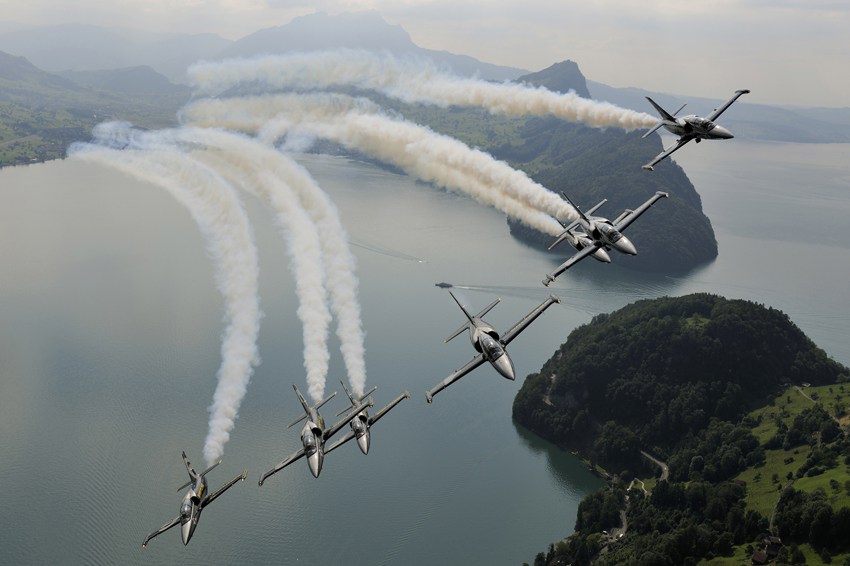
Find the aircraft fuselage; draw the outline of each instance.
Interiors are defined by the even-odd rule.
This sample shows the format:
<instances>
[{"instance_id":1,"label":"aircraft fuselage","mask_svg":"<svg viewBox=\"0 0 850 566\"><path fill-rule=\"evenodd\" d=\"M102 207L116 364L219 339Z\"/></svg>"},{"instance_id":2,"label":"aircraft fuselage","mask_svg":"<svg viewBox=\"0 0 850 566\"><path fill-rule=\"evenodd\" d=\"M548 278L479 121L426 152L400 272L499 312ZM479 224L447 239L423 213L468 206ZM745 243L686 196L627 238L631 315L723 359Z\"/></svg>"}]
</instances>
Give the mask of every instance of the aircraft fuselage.
<instances>
[{"instance_id":1,"label":"aircraft fuselage","mask_svg":"<svg viewBox=\"0 0 850 566\"><path fill-rule=\"evenodd\" d=\"M181 503L180 510L180 517L181 533L183 544L187 545L193 535L198 524L202 509L201 504L203 495L207 488L206 479L201 476L189 490L188 490Z\"/></svg>"},{"instance_id":2,"label":"aircraft fuselage","mask_svg":"<svg viewBox=\"0 0 850 566\"><path fill-rule=\"evenodd\" d=\"M470 338L474 348L479 352L483 354L485 359L504 377L510 380L515 380L515 371L512 361L504 347L499 340L499 335L494 328L480 319L474 318L475 329L471 329Z\"/></svg>"},{"instance_id":3,"label":"aircraft fuselage","mask_svg":"<svg viewBox=\"0 0 850 566\"><path fill-rule=\"evenodd\" d=\"M370 436L369 417L367 411L361 411L355 418L350 421L349 425L354 433L358 445L361 451L365 455L367 455L370 447Z\"/></svg>"},{"instance_id":4,"label":"aircraft fuselage","mask_svg":"<svg viewBox=\"0 0 850 566\"><path fill-rule=\"evenodd\" d=\"M324 442L323 437L322 428L311 419L308 419L301 431L301 439L304 450L304 454L308 464L310 471L314 477L318 478L323 464L323 446Z\"/></svg>"},{"instance_id":5,"label":"aircraft fuselage","mask_svg":"<svg viewBox=\"0 0 850 566\"><path fill-rule=\"evenodd\" d=\"M581 220L580 222L587 235L606 246L628 255L637 255L636 249L630 240L614 227L613 223L609 220L601 217L591 217L588 218L588 222ZM608 260L610 263L610 256Z\"/></svg>"},{"instance_id":6,"label":"aircraft fuselage","mask_svg":"<svg viewBox=\"0 0 850 566\"><path fill-rule=\"evenodd\" d=\"M663 127L670 132L684 139L695 139L699 141L702 139L730 139L734 137L730 131L705 118L694 115L689 115L684 117L676 118L675 122L664 121Z\"/></svg>"},{"instance_id":7,"label":"aircraft fuselage","mask_svg":"<svg viewBox=\"0 0 850 566\"><path fill-rule=\"evenodd\" d=\"M595 241L582 232L575 232L571 230L565 234L565 238L576 250L580 251L587 247L595 247ZM610 263L611 261L610 257L604 247L600 246L596 250L591 257L601 262Z\"/></svg>"}]
</instances>

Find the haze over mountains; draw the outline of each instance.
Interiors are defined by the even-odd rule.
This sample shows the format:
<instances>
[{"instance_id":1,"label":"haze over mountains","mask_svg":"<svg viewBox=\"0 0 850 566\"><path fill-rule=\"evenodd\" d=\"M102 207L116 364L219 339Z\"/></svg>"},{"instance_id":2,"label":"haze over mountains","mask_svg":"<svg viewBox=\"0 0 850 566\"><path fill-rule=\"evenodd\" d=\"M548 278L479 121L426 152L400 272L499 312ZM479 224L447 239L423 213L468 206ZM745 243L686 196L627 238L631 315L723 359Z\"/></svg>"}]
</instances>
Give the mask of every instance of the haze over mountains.
<instances>
[{"instance_id":1,"label":"haze over mountains","mask_svg":"<svg viewBox=\"0 0 850 566\"><path fill-rule=\"evenodd\" d=\"M429 58L461 75L474 75L495 81L514 80L530 71L483 62L468 56L421 48L415 44L403 27L389 24L375 11L333 15L317 13L296 18L287 24L266 28L234 41L212 34L155 33L127 28L107 28L84 24L73 24L22 29L7 23L0 24L0 51L25 57L37 68L74 79L70 71L101 71L147 66L164 76L173 83L186 83L186 67L197 61L301 50L315 50L342 47L391 51L395 53ZM725 114L722 121L738 136L773 141L818 142L850 142L850 108L785 108L741 101ZM658 93L635 88L615 88L590 80L588 86L592 97L640 111L652 110L644 98L647 94L672 111L683 102L690 103L684 113L705 113L718 105L722 100ZM731 85L730 94L736 89L748 85ZM759 93L753 93L749 98L757 102ZM116 83L101 76L101 81ZM86 82L92 87L90 74Z\"/></svg>"}]
</instances>

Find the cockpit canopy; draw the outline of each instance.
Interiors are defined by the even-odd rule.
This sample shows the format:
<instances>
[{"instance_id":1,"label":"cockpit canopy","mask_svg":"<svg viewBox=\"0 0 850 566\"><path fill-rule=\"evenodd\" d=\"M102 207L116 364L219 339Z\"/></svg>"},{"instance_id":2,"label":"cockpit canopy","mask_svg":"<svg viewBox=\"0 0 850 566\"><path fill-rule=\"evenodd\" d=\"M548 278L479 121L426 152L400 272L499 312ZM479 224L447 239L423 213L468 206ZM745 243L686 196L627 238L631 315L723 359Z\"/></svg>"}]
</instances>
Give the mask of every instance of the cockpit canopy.
<instances>
[{"instance_id":1,"label":"cockpit canopy","mask_svg":"<svg viewBox=\"0 0 850 566\"><path fill-rule=\"evenodd\" d=\"M317 442L315 436L312 431L305 431L302 435L302 443L305 449L305 455L308 457L316 453L318 449Z\"/></svg>"},{"instance_id":2,"label":"cockpit canopy","mask_svg":"<svg viewBox=\"0 0 850 566\"><path fill-rule=\"evenodd\" d=\"M182 504L180 508L180 515L183 517L189 517L192 512L192 505L191 501L187 499Z\"/></svg>"},{"instance_id":3,"label":"cockpit canopy","mask_svg":"<svg viewBox=\"0 0 850 566\"><path fill-rule=\"evenodd\" d=\"M691 124L695 127L699 128L706 132L710 131L716 127L716 124L706 118L695 116L689 120Z\"/></svg>"},{"instance_id":4,"label":"cockpit canopy","mask_svg":"<svg viewBox=\"0 0 850 566\"><path fill-rule=\"evenodd\" d=\"M491 336L485 333L481 339L481 343L484 352L488 357L490 359L494 359L500 356L503 352L501 344Z\"/></svg>"},{"instance_id":5,"label":"cockpit canopy","mask_svg":"<svg viewBox=\"0 0 850 566\"><path fill-rule=\"evenodd\" d=\"M597 225L597 229L608 239L611 243L615 243L622 238L622 235L613 225L609 224L602 223Z\"/></svg>"}]
</instances>

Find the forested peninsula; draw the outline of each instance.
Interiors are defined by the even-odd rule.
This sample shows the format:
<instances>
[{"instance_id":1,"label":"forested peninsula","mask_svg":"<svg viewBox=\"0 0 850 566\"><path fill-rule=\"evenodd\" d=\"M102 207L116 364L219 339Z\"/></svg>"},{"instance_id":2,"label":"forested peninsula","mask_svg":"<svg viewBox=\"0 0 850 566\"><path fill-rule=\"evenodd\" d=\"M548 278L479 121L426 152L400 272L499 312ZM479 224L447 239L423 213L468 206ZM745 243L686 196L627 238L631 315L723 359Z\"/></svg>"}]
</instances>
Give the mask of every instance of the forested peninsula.
<instances>
[{"instance_id":1,"label":"forested peninsula","mask_svg":"<svg viewBox=\"0 0 850 566\"><path fill-rule=\"evenodd\" d=\"M707 559L733 564L767 550L771 535L779 540L770 559L783 563L797 563L808 554L818 561L842 563L850 547L850 442L847 437L850 370L827 356L783 312L751 302L704 294L639 301L575 329L539 373L528 375L513 404L513 416L520 424L565 449L578 451L595 467L606 470L609 487L586 498L580 506L573 535L537 556L533 564L694 564Z\"/></svg>"}]
</instances>

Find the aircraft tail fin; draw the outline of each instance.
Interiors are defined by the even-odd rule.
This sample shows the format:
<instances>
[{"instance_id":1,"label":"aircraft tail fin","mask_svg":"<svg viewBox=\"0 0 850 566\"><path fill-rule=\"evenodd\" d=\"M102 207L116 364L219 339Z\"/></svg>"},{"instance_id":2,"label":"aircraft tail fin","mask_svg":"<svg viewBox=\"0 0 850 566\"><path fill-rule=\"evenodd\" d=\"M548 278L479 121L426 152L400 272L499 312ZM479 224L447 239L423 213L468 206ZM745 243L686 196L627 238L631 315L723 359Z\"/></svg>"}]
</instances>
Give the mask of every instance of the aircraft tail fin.
<instances>
[{"instance_id":1,"label":"aircraft tail fin","mask_svg":"<svg viewBox=\"0 0 850 566\"><path fill-rule=\"evenodd\" d=\"M187 487L193 483L199 476L203 476L205 475L220 464L222 460L220 460L199 474L197 473L189 461L184 451L182 455L183 460L190 478L189 481L177 488L177 492Z\"/></svg>"},{"instance_id":2,"label":"aircraft tail fin","mask_svg":"<svg viewBox=\"0 0 850 566\"><path fill-rule=\"evenodd\" d=\"M562 191L561 194L566 201L576 210L579 215L584 221L589 223L589 220L584 212L567 196L565 192Z\"/></svg>"},{"instance_id":3,"label":"aircraft tail fin","mask_svg":"<svg viewBox=\"0 0 850 566\"><path fill-rule=\"evenodd\" d=\"M648 96L646 98L656 110L659 114L663 120L668 121L675 122L675 116L670 114Z\"/></svg>"},{"instance_id":4,"label":"aircraft tail fin","mask_svg":"<svg viewBox=\"0 0 850 566\"><path fill-rule=\"evenodd\" d=\"M351 407L356 406L361 403L365 400L373 393L377 390L377 386L373 386L370 390L366 392L362 395L356 398L347 388L341 380L340 382L350 402L350 406L343 409L335 415L338 417L347 412Z\"/></svg>"},{"instance_id":5,"label":"aircraft tail fin","mask_svg":"<svg viewBox=\"0 0 850 566\"><path fill-rule=\"evenodd\" d=\"M448 291L456 303L463 312L466 317L469 321L462 325L454 332L450 336L444 340L444 344L448 342L459 335L466 330L472 328L473 324L471 315L466 310L461 304L451 291Z\"/></svg>"},{"instance_id":6,"label":"aircraft tail fin","mask_svg":"<svg viewBox=\"0 0 850 566\"><path fill-rule=\"evenodd\" d=\"M662 118L659 122L643 135L642 138L646 138L660 128L667 122L675 122L676 120L675 116L686 106L686 103L681 105L676 111L671 114L666 111L659 105L649 97L646 97Z\"/></svg>"}]
</instances>

